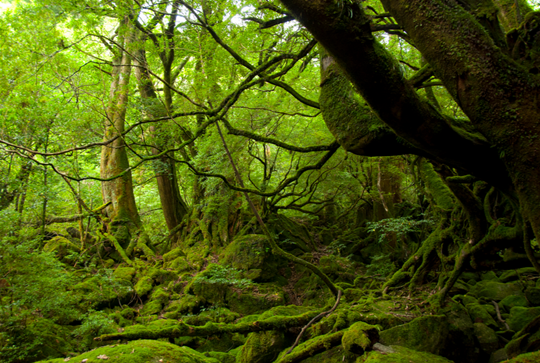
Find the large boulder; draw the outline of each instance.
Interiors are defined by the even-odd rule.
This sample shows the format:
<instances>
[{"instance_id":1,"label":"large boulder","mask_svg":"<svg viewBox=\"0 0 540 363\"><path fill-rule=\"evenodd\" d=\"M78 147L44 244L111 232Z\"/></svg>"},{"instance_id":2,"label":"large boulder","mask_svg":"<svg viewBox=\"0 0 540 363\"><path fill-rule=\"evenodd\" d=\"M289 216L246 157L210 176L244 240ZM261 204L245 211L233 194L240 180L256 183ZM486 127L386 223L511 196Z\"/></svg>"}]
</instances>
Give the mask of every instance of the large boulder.
<instances>
[{"instance_id":1,"label":"large boulder","mask_svg":"<svg viewBox=\"0 0 540 363\"><path fill-rule=\"evenodd\" d=\"M450 329L446 316L441 315L435 316L427 316L418 318L406 324L401 325L385 330L380 333L380 342L385 345L397 345L402 346L419 351L432 353L439 355L446 350L446 344Z\"/></svg>"},{"instance_id":2,"label":"large boulder","mask_svg":"<svg viewBox=\"0 0 540 363\"><path fill-rule=\"evenodd\" d=\"M490 300L501 301L506 297L512 295L523 295L522 290L522 285L518 282L514 282L504 283L492 280L484 280L479 282L471 289L470 293L474 294L478 298L484 298Z\"/></svg>"},{"instance_id":3,"label":"large boulder","mask_svg":"<svg viewBox=\"0 0 540 363\"><path fill-rule=\"evenodd\" d=\"M239 353L236 360L237 363L270 363L275 361L279 354L287 345L288 341L283 332L275 331L262 331L264 332L250 333L246 342Z\"/></svg>"},{"instance_id":4,"label":"large boulder","mask_svg":"<svg viewBox=\"0 0 540 363\"><path fill-rule=\"evenodd\" d=\"M187 363L221 363L217 360L206 356L188 347L180 347L176 345L165 342L153 340L138 340L123 344L118 344L102 347L69 359L69 363L101 363L105 362L112 363L157 363L164 362ZM41 363L62 363L68 361L63 358L51 360L43 361Z\"/></svg>"}]
</instances>

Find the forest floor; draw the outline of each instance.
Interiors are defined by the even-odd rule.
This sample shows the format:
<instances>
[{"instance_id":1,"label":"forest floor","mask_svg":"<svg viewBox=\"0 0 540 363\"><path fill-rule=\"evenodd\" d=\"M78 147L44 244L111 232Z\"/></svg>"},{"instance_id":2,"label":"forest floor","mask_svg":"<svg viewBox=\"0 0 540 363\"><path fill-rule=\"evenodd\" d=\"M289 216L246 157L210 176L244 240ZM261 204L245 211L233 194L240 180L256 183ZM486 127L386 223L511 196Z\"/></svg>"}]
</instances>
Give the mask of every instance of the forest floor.
<instances>
[{"instance_id":1,"label":"forest floor","mask_svg":"<svg viewBox=\"0 0 540 363\"><path fill-rule=\"evenodd\" d=\"M78 266L66 248L62 248L62 237L55 237L44 248L54 251L47 256L63 262L46 267L49 272L55 269L69 280L64 287L55 276L49 281L39 281L44 295L48 283L54 285L42 308L31 307L35 301L13 306L8 320L13 329L4 329L0 339L0 352L4 362L33 362L41 359L45 362L184 362L188 363L341 362L490 362L538 362L540 343L540 278L532 267L503 271L465 272L452 289L443 308L433 310L429 298L434 293L435 281L412 291L405 287L392 288L384 295L382 288L386 278L368 274L364 265L339 256L324 248L317 252L292 251L314 263L335 282L342 292L336 304L336 298L316 275L305 268L274 257L266 247L262 235L246 235L236 239L217 255L208 244L179 245L162 256L133 258L131 265L104 258L99 266ZM289 352L299 334L298 344ZM4 303L10 298L2 295Z\"/></svg>"}]
</instances>

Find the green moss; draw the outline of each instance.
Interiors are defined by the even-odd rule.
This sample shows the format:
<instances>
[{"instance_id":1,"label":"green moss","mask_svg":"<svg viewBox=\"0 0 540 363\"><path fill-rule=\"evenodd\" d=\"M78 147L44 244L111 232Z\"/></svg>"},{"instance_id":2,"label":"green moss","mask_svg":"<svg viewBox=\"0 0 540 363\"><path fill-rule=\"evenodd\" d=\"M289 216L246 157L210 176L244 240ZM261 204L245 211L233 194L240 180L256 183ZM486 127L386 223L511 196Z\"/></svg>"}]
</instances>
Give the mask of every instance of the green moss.
<instances>
[{"instance_id":1,"label":"green moss","mask_svg":"<svg viewBox=\"0 0 540 363\"><path fill-rule=\"evenodd\" d=\"M449 335L450 328L445 316L424 316L416 319L409 323L391 328L383 331L380 334L381 343L385 345L398 345L407 347L411 349L438 354L446 350L446 342Z\"/></svg>"},{"instance_id":2,"label":"green moss","mask_svg":"<svg viewBox=\"0 0 540 363\"><path fill-rule=\"evenodd\" d=\"M427 363L425 362L434 363L452 363L452 361L440 356L424 352L420 352L401 346L392 346L387 349L387 353L383 353L376 351L367 353L356 361L358 363Z\"/></svg>"},{"instance_id":3,"label":"green moss","mask_svg":"<svg viewBox=\"0 0 540 363\"><path fill-rule=\"evenodd\" d=\"M357 354L361 354L365 351L370 350L373 345L378 342L379 338L379 334L378 329L374 326L367 324L363 322L357 322L350 327L344 334L342 338L342 345L345 350L349 352Z\"/></svg>"},{"instance_id":4,"label":"green moss","mask_svg":"<svg viewBox=\"0 0 540 363\"><path fill-rule=\"evenodd\" d=\"M264 331L266 332L250 333L246 342L237 357L237 363L270 363L275 361L280 351L286 347L287 340L283 332L273 331Z\"/></svg>"},{"instance_id":5,"label":"green moss","mask_svg":"<svg viewBox=\"0 0 540 363\"><path fill-rule=\"evenodd\" d=\"M472 304L468 304L466 307L473 322L478 323L483 323L497 330L498 326L494 319L484 307L483 305L474 303Z\"/></svg>"},{"instance_id":6,"label":"green moss","mask_svg":"<svg viewBox=\"0 0 540 363\"><path fill-rule=\"evenodd\" d=\"M116 278L123 279L131 282L136 273L136 269L132 267L118 267L113 273Z\"/></svg>"},{"instance_id":7,"label":"green moss","mask_svg":"<svg viewBox=\"0 0 540 363\"><path fill-rule=\"evenodd\" d=\"M506 320L511 330L515 331L519 331L532 321L536 317L540 316L540 308L536 307L530 308L515 306L510 309L510 317Z\"/></svg>"},{"instance_id":8,"label":"green moss","mask_svg":"<svg viewBox=\"0 0 540 363\"><path fill-rule=\"evenodd\" d=\"M81 363L84 359L86 363L101 363L105 361L113 363L153 363L164 362L187 363L220 363L216 359L208 357L188 347L181 347L165 342L150 340L141 340L128 343L102 347L75 357L71 358L69 362L76 363ZM64 359L56 360L42 361L42 363L64 362Z\"/></svg>"},{"instance_id":9,"label":"green moss","mask_svg":"<svg viewBox=\"0 0 540 363\"><path fill-rule=\"evenodd\" d=\"M173 249L167 253L163 255L163 260L165 263L170 262L181 256L185 256L185 254L181 248L177 247L178 248Z\"/></svg>"},{"instance_id":10,"label":"green moss","mask_svg":"<svg viewBox=\"0 0 540 363\"><path fill-rule=\"evenodd\" d=\"M469 292L474 295L478 298L484 298L490 301L492 300L499 301L503 300L505 297L513 295L523 295L522 291L522 287L520 283L503 283L496 281L489 280L485 280L477 283Z\"/></svg>"}]
</instances>

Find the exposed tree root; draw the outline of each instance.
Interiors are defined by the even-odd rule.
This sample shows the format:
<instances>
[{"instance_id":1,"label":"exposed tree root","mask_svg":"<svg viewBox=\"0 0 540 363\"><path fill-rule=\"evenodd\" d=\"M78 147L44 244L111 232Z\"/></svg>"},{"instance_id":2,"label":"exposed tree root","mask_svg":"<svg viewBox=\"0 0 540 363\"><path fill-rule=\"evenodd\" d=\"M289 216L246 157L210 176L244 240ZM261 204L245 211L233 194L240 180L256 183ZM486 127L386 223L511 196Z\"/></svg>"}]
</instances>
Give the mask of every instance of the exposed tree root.
<instances>
[{"instance_id":1,"label":"exposed tree root","mask_svg":"<svg viewBox=\"0 0 540 363\"><path fill-rule=\"evenodd\" d=\"M193 326L180 322L176 326L161 328L150 328L143 326L136 326L129 328L127 332L103 335L93 339L100 341L107 341L119 339L127 340L148 339L173 338L188 336L206 336L217 335L227 333L247 333L274 330L283 330L304 325L318 315L318 311L311 311L300 315L294 316L274 316L266 319L248 323L228 324L230 323L215 323L209 322L202 326Z\"/></svg>"}]
</instances>

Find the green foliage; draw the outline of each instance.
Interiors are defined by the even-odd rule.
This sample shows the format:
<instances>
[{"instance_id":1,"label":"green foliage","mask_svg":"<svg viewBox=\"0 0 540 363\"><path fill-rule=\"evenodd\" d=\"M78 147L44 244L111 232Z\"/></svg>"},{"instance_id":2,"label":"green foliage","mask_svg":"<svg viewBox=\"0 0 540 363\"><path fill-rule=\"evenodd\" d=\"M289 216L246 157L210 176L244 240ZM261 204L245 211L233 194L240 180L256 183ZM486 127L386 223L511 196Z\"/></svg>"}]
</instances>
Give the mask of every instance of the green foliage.
<instances>
[{"instance_id":1,"label":"green foliage","mask_svg":"<svg viewBox=\"0 0 540 363\"><path fill-rule=\"evenodd\" d=\"M436 224L431 218L416 220L411 217L400 217L398 218L389 218L381 220L377 222L367 222L367 227L370 232L380 234L378 241L380 243L389 242L388 238L393 233L397 238L402 239L406 238L407 234L412 233L417 233L421 232L423 227L432 227Z\"/></svg>"},{"instance_id":2,"label":"green foliage","mask_svg":"<svg viewBox=\"0 0 540 363\"><path fill-rule=\"evenodd\" d=\"M82 345L82 350L88 350L92 345L94 337L99 335L112 333L116 331L114 328L114 321L107 314L90 309L84 316L82 324L71 333Z\"/></svg>"},{"instance_id":3,"label":"green foliage","mask_svg":"<svg viewBox=\"0 0 540 363\"><path fill-rule=\"evenodd\" d=\"M80 317L80 312L77 307L77 299L70 289L78 279L65 270L63 265L55 259L53 254L37 252L35 248L37 244L36 240L22 241L12 238L5 238L0 241L0 273L2 284L0 291L0 361L5 362L21 362L30 361L41 353L45 345L50 344L50 336L55 334L55 328L40 328L52 326L56 323L63 324L76 320Z\"/></svg>"},{"instance_id":4,"label":"green foliage","mask_svg":"<svg viewBox=\"0 0 540 363\"><path fill-rule=\"evenodd\" d=\"M203 273L199 274L195 277L194 282L202 282L212 284L217 284L234 286L239 287L247 287L252 285L252 281L248 279L242 277L242 273L238 270L234 268L220 265L216 264L210 264L207 268Z\"/></svg>"}]
</instances>

